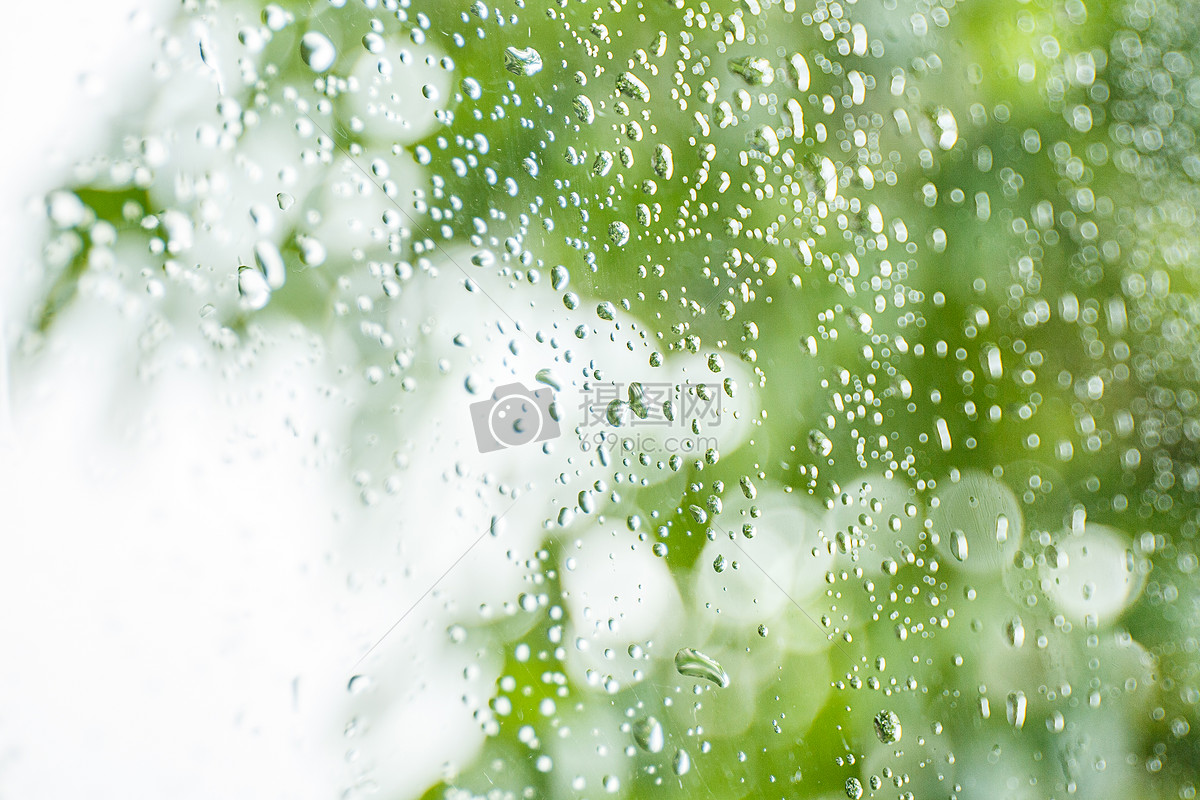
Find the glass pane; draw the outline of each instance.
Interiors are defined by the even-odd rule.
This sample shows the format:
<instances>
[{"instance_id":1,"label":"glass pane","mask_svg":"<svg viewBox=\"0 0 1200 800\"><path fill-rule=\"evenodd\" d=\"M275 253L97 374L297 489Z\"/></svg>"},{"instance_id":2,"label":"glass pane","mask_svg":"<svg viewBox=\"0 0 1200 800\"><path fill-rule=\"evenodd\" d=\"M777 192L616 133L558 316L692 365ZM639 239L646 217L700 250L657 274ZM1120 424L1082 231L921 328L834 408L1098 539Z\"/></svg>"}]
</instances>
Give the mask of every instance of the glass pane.
<instances>
[{"instance_id":1,"label":"glass pane","mask_svg":"<svg viewBox=\"0 0 1200 800\"><path fill-rule=\"evenodd\" d=\"M309 0L88 10L63 35L102 43L112 62L91 64L73 113L50 112L56 55L31 43L21 52L48 89L20 96L16 156L55 154L54 171L14 170L13 241L31 247L9 276L1 391L10 541L3 598L23 613L0 628L26 657L0 696L13 710L0 735L0 787L61 797L119 779L135 794L432 798L604 797L1193 798L1197 765L1196 538L1200 522L1198 34L1195 2L708 0Z\"/></svg>"}]
</instances>

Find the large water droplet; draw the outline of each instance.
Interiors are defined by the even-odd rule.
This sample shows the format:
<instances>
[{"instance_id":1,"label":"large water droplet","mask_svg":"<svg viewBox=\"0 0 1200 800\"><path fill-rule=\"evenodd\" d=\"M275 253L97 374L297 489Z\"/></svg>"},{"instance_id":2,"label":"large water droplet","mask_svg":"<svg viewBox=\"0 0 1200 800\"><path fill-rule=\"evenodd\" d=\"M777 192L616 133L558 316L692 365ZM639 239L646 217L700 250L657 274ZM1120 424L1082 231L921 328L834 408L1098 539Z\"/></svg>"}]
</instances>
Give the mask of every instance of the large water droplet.
<instances>
[{"instance_id":1,"label":"large water droplet","mask_svg":"<svg viewBox=\"0 0 1200 800\"><path fill-rule=\"evenodd\" d=\"M263 308L269 302L271 295L271 289L264 275L255 268L247 266L240 266L238 270L238 289L242 308L253 311Z\"/></svg>"},{"instance_id":2,"label":"large water droplet","mask_svg":"<svg viewBox=\"0 0 1200 800\"><path fill-rule=\"evenodd\" d=\"M673 173L673 154L671 148L665 144L660 144L656 146L653 156L652 163L653 169L657 175L665 180L670 179Z\"/></svg>"},{"instance_id":3,"label":"large water droplet","mask_svg":"<svg viewBox=\"0 0 1200 800\"><path fill-rule=\"evenodd\" d=\"M286 280L286 270L283 258L277 246L272 242L264 240L257 243L254 248L255 260L268 285L272 289L277 289L283 286Z\"/></svg>"},{"instance_id":4,"label":"large water droplet","mask_svg":"<svg viewBox=\"0 0 1200 800\"><path fill-rule=\"evenodd\" d=\"M301 38L300 47L300 54L302 59L309 68L318 73L323 73L331 69L337 59L337 50L328 37L318 31L309 31Z\"/></svg>"},{"instance_id":5,"label":"large water droplet","mask_svg":"<svg viewBox=\"0 0 1200 800\"><path fill-rule=\"evenodd\" d=\"M703 678L722 688L728 687L730 678L717 661L709 656L695 649L686 647L680 649L675 655L675 665L679 674L689 677Z\"/></svg>"},{"instance_id":6,"label":"large water droplet","mask_svg":"<svg viewBox=\"0 0 1200 800\"><path fill-rule=\"evenodd\" d=\"M520 48L509 46L504 50L504 67L511 73L521 76L531 76L542 70L543 62L540 53L532 47Z\"/></svg>"},{"instance_id":7,"label":"large water droplet","mask_svg":"<svg viewBox=\"0 0 1200 800\"><path fill-rule=\"evenodd\" d=\"M734 59L729 62L730 71L742 77L747 84L756 86L760 85L764 86L772 84L774 77L774 71L769 60L765 58L754 56L746 56L738 59Z\"/></svg>"},{"instance_id":8,"label":"large water droplet","mask_svg":"<svg viewBox=\"0 0 1200 800\"><path fill-rule=\"evenodd\" d=\"M585 95L580 94L573 100L573 106L576 114L580 121L586 124L591 124L595 118L595 111L591 100Z\"/></svg>"},{"instance_id":9,"label":"large water droplet","mask_svg":"<svg viewBox=\"0 0 1200 800\"><path fill-rule=\"evenodd\" d=\"M626 223L618 220L611 223L608 230L611 241L617 246L622 246L628 243L631 233L630 229Z\"/></svg>"},{"instance_id":10,"label":"large water droplet","mask_svg":"<svg viewBox=\"0 0 1200 800\"><path fill-rule=\"evenodd\" d=\"M617 79L616 84L618 91L623 95L632 99L636 99L645 102L650 100L650 91L646 84L636 76L629 72L623 72Z\"/></svg>"},{"instance_id":11,"label":"large water droplet","mask_svg":"<svg viewBox=\"0 0 1200 800\"><path fill-rule=\"evenodd\" d=\"M876 735L883 744L891 744L899 741L902 735L902 727L898 716L890 710L881 710L874 718L874 727Z\"/></svg>"}]
</instances>

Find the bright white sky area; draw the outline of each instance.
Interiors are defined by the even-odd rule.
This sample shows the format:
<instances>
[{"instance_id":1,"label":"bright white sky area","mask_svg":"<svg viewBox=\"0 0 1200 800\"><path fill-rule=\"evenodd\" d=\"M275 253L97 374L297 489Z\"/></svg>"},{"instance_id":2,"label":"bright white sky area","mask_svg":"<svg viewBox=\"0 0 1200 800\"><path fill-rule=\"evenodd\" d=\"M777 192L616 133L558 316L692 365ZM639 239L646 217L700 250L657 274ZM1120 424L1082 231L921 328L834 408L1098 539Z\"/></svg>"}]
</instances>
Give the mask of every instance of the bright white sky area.
<instances>
[{"instance_id":1,"label":"bright white sky area","mask_svg":"<svg viewBox=\"0 0 1200 800\"><path fill-rule=\"evenodd\" d=\"M11 798L309 798L338 796L347 779L342 736L346 679L363 637L336 617L329 553L332 502L326 479L300 466L302 447L280 422L308 411L264 362L253 383L231 387L245 402L239 407L223 401L203 372L168 367L156 381L139 385L128 356L133 328L110 313L70 312L31 372L10 385L7 356L36 289L37 251L46 228L37 211L41 194L65 180L72 162L110 146L114 120L129 106L145 102L147 65L153 56L152 28L176 7L170 2L64 0L60 3L9 3L0 32L0 57L6 80L5 124L0 127L0 316L0 625L0 796Z\"/></svg>"}]
</instances>

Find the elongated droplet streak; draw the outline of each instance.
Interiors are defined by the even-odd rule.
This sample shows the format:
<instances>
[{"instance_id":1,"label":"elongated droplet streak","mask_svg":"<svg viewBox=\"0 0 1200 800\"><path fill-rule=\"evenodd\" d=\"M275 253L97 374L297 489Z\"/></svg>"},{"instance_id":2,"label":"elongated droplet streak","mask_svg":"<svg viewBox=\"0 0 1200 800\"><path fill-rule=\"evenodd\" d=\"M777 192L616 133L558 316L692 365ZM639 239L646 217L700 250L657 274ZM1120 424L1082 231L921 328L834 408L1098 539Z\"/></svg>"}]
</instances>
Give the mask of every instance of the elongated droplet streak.
<instances>
[{"instance_id":1,"label":"elongated droplet streak","mask_svg":"<svg viewBox=\"0 0 1200 800\"><path fill-rule=\"evenodd\" d=\"M1023 727L1026 717L1027 701L1025 694L1020 690L1009 693L1006 703L1006 713L1009 723L1015 728L1020 729Z\"/></svg>"},{"instance_id":2,"label":"elongated droplet streak","mask_svg":"<svg viewBox=\"0 0 1200 800\"><path fill-rule=\"evenodd\" d=\"M730 678L717 661L703 653L692 648L681 648L676 654L675 659L676 669L681 675L706 679L721 688L727 687L730 682Z\"/></svg>"},{"instance_id":3,"label":"elongated droplet streak","mask_svg":"<svg viewBox=\"0 0 1200 800\"><path fill-rule=\"evenodd\" d=\"M951 540L951 551L955 558L960 562L966 562L969 553L967 537L964 532L958 529L954 529L950 534Z\"/></svg>"},{"instance_id":4,"label":"elongated droplet streak","mask_svg":"<svg viewBox=\"0 0 1200 800\"><path fill-rule=\"evenodd\" d=\"M242 308L252 311L257 311L266 306L271 296L271 288L263 274L253 267L245 266L238 266L238 289Z\"/></svg>"}]
</instances>

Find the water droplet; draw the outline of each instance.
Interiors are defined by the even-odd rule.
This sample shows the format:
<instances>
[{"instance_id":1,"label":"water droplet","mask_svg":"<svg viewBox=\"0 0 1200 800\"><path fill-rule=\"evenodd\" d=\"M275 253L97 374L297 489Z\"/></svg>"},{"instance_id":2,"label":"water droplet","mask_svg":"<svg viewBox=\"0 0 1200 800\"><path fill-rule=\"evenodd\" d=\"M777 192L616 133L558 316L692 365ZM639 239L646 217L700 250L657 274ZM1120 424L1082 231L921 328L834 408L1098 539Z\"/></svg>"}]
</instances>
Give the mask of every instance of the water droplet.
<instances>
[{"instance_id":1,"label":"water droplet","mask_svg":"<svg viewBox=\"0 0 1200 800\"><path fill-rule=\"evenodd\" d=\"M863 796L864 790L860 780L854 777L846 778L845 785L845 795L851 800L860 800Z\"/></svg>"},{"instance_id":2,"label":"water droplet","mask_svg":"<svg viewBox=\"0 0 1200 800\"><path fill-rule=\"evenodd\" d=\"M606 412L606 419L609 424L615 427L621 427L627 423L629 416L629 409L628 404L620 400L613 400L607 405Z\"/></svg>"},{"instance_id":3,"label":"water droplet","mask_svg":"<svg viewBox=\"0 0 1200 800\"><path fill-rule=\"evenodd\" d=\"M322 265L327 257L327 252L323 243L319 240L310 236L301 235L296 237L296 244L300 252L301 263L306 266L315 267Z\"/></svg>"},{"instance_id":4,"label":"water droplet","mask_svg":"<svg viewBox=\"0 0 1200 800\"><path fill-rule=\"evenodd\" d=\"M658 753L662 751L665 743L664 731L660 722L654 716L647 716L633 723L633 736L639 747L649 753Z\"/></svg>"},{"instance_id":5,"label":"water droplet","mask_svg":"<svg viewBox=\"0 0 1200 800\"><path fill-rule=\"evenodd\" d=\"M550 368L543 368L536 373L535 380L550 387L556 391L561 391L561 383Z\"/></svg>"},{"instance_id":6,"label":"water droplet","mask_svg":"<svg viewBox=\"0 0 1200 800\"><path fill-rule=\"evenodd\" d=\"M995 540L998 544L1002 544L1007 543L1009 531L1009 520L1006 514L1000 513L997 517L996 521Z\"/></svg>"},{"instance_id":7,"label":"water droplet","mask_svg":"<svg viewBox=\"0 0 1200 800\"><path fill-rule=\"evenodd\" d=\"M82 224L88 214L86 208L78 196L71 192L63 191L57 191L50 194L46 200L46 208L49 219L59 228L69 228Z\"/></svg>"},{"instance_id":8,"label":"water droplet","mask_svg":"<svg viewBox=\"0 0 1200 800\"><path fill-rule=\"evenodd\" d=\"M805 57L801 53L796 53L791 56L788 62L790 74L799 91L804 92L809 89L810 81L810 71Z\"/></svg>"},{"instance_id":9,"label":"water droplet","mask_svg":"<svg viewBox=\"0 0 1200 800\"><path fill-rule=\"evenodd\" d=\"M629 406L633 413L640 419L647 419L650 410L646 403L645 394L645 389L641 383L636 381L630 383L627 394Z\"/></svg>"},{"instance_id":10,"label":"water droplet","mask_svg":"<svg viewBox=\"0 0 1200 800\"><path fill-rule=\"evenodd\" d=\"M370 53L378 55L384 51L385 47L385 41L381 35L373 31L366 34L362 37L362 43L365 49Z\"/></svg>"},{"instance_id":11,"label":"water droplet","mask_svg":"<svg viewBox=\"0 0 1200 800\"><path fill-rule=\"evenodd\" d=\"M646 84L637 77L631 73L626 71L620 74L616 81L616 85L619 92L626 97L646 102L650 100L650 91Z\"/></svg>"},{"instance_id":12,"label":"water droplet","mask_svg":"<svg viewBox=\"0 0 1200 800\"><path fill-rule=\"evenodd\" d=\"M811 452L820 457L827 457L833 452L833 442L822 432L816 429L812 429L808 436L808 445Z\"/></svg>"},{"instance_id":13,"label":"water droplet","mask_svg":"<svg viewBox=\"0 0 1200 800\"><path fill-rule=\"evenodd\" d=\"M562 265L557 265L551 271L551 284L553 289L557 291L561 291L566 288L569 283L570 277L569 269Z\"/></svg>"},{"instance_id":14,"label":"water droplet","mask_svg":"<svg viewBox=\"0 0 1200 800\"><path fill-rule=\"evenodd\" d=\"M241 265L238 269L238 289L242 308L253 311L261 309L267 305L271 296L271 289L265 277L255 268Z\"/></svg>"},{"instance_id":15,"label":"water droplet","mask_svg":"<svg viewBox=\"0 0 1200 800\"><path fill-rule=\"evenodd\" d=\"M273 290L282 287L286 280L286 268L281 254L277 246L272 242L263 240L257 243L254 248L255 262L263 275L269 287Z\"/></svg>"},{"instance_id":16,"label":"water droplet","mask_svg":"<svg viewBox=\"0 0 1200 800\"><path fill-rule=\"evenodd\" d=\"M769 60L765 58L754 56L746 56L738 59L734 59L729 62L730 71L742 77L747 84L755 86L761 85L766 86L771 84L774 79L774 71Z\"/></svg>"},{"instance_id":17,"label":"water droplet","mask_svg":"<svg viewBox=\"0 0 1200 800\"><path fill-rule=\"evenodd\" d=\"M482 88L479 82L475 78L467 77L462 80L460 85L466 97L472 100L479 100L482 94Z\"/></svg>"},{"instance_id":18,"label":"water droplet","mask_svg":"<svg viewBox=\"0 0 1200 800\"><path fill-rule=\"evenodd\" d=\"M749 476L742 475L739 481L742 491L745 497L750 500L754 500L757 496L757 489L755 485L752 481Z\"/></svg>"},{"instance_id":19,"label":"water droplet","mask_svg":"<svg viewBox=\"0 0 1200 800\"><path fill-rule=\"evenodd\" d=\"M610 152L601 150L597 155L593 163L592 170L593 174L599 177L603 177L607 175L615 162L613 156Z\"/></svg>"},{"instance_id":20,"label":"water droplet","mask_svg":"<svg viewBox=\"0 0 1200 800\"><path fill-rule=\"evenodd\" d=\"M965 534L961 529L956 529L950 532L950 547L952 555L960 562L966 562L968 555L968 542Z\"/></svg>"},{"instance_id":21,"label":"water droplet","mask_svg":"<svg viewBox=\"0 0 1200 800\"><path fill-rule=\"evenodd\" d=\"M655 173L664 180L670 179L673 174L673 153L669 146L665 144L658 144L655 148L652 160L652 167Z\"/></svg>"},{"instance_id":22,"label":"water droplet","mask_svg":"<svg viewBox=\"0 0 1200 800\"><path fill-rule=\"evenodd\" d=\"M718 662L709 656L695 649L686 647L679 650L675 656L675 665L679 674L689 677L703 678L722 688L728 687L730 678Z\"/></svg>"},{"instance_id":23,"label":"water droplet","mask_svg":"<svg viewBox=\"0 0 1200 800\"><path fill-rule=\"evenodd\" d=\"M521 76L530 76L539 72L543 67L543 62L540 53L532 47L520 48L513 46L507 46L504 52L504 67L511 73Z\"/></svg>"},{"instance_id":24,"label":"water droplet","mask_svg":"<svg viewBox=\"0 0 1200 800\"><path fill-rule=\"evenodd\" d=\"M689 772L691 764L690 757L686 751L682 749L678 749L675 754L673 760L673 770L676 775L681 776Z\"/></svg>"},{"instance_id":25,"label":"water droplet","mask_svg":"<svg viewBox=\"0 0 1200 800\"><path fill-rule=\"evenodd\" d=\"M475 252L470 258L471 263L475 266L480 267L490 267L494 265L495 261L495 254L489 250L486 249Z\"/></svg>"},{"instance_id":26,"label":"water droplet","mask_svg":"<svg viewBox=\"0 0 1200 800\"><path fill-rule=\"evenodd\" d=\"M608 229L609 236L612 242L617 246L622 246L628 243L631 234L629 226L625 223L619 220L611 223Z\"/></svg>"},{"instance_id":27,"label":"water droplet","mask_svg":"<svg viewBox=\"0 0 1200 800\"><path fill-rule=\"evenodd\" d=\"M900 740L902 735L902 728L899 718L894 712L887 710L881 710L874 718L873 722L876 735L880 742L886 744L891 744Z\"/></svg>"},{"instance_id":28,"label":"water droplet","mask_svg":"<svg viewBox=\"0 0 1200 800\"><path fill-rule=\"evenodd\" d=\"M1024 724L1026 716L1027 700L1023 692L1018 690L1010 693L1007 698L1006 703L1006 713L1008 721L1012 726L1018 729L1022 728Z\"/></svg>"},{"instance_id":29,"label":"water droplet","mask_svg":"<svg viewBox=\"0 0 1200 800\"><path fill-rule=\"evenodd\" d=\"M302 59L309 68L318 73L324 73L332 68L337 58L337 50L328 37L317 31L309 31L301 38L300 47L300 54Z\"/></svg>"},{"instance_id":30,"label":"water droplet","mask_svg":"<svg viewBox=\"0 0 1200 800\"><path fill-rule=\"evenodd\" d=\"M595 119L595 111L591 100L585 95L580 94L576 96L573 102L574 111L579 120L585 124L591 124Z\"/></svg>"},{"instance_id":31,"label":"water droplet","mask_svg":"<svg viewBox=\"0 0 1200 800\"><path fill-rule=\"evenodd\" d=\"M1014 647L1021 647L1025 640L1025 629L1019 616L1015 616L1007 622L1005 629L1005 635L1009 644Z\"/></svg>"}]
</instances>

